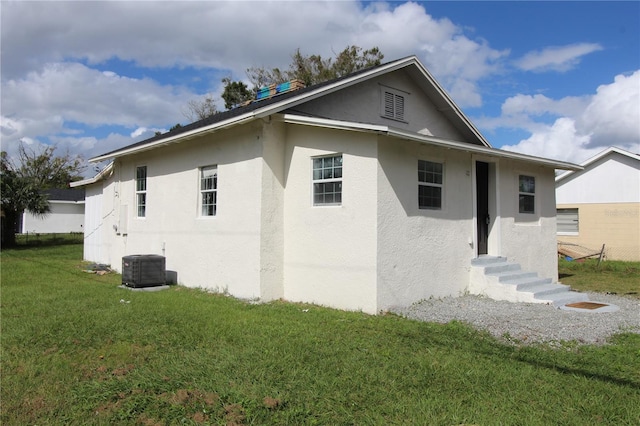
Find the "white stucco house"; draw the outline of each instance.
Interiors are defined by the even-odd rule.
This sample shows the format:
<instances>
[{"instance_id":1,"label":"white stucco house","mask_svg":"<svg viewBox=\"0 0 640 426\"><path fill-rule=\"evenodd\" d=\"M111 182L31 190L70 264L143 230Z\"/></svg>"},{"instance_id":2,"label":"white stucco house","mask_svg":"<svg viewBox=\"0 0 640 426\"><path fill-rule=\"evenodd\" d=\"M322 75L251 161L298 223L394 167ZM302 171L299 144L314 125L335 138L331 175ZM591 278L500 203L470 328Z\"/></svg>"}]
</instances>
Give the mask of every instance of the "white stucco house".
<instances>
[{"instance_id":1,"label":"white stucco house","mask_svg":"<svg viewBox=\"0 0 640 426\"><path fill-rule=\"evenodd\" d=\"M85 259L120 267L123 255L154 254L166 256L166 268L176 272L180 285L223 291L240 298L309 302L344 309L375 313L428 298L484 291L482 285L474 285L473 262L488 255L505 257L553 282L557 281L555 169L578 170L577 165L494 149L417 59L411 56L310 87L292 90L287 83L274 88L271 96L91 159L112 162L97 176L73 185L86 187Z\"/></svg>"},{"instance_id":2,"label":"white stucco house","mask_svg":"<svg viewBox=\"0 0 640 426\"><path fill-rule=\"evenodd\" d=\"M556 178L556 194L558 225L558 242L566 244L570 250L573 243L583 249L598 249L604 244L606 258L612 260L640 261L640 155L629 152L616 147L609 147L581 164L583 170L565 172Z\"/></svg>"},{"instance_id":3,"label":"white stucco house","mask_svg":"<svg viewBox=\"0 0 640 426\"><path fill-rule=\"evenodd\" d=\"M84 188L77 188L75 189L52 189L43 191L47 194L50 208L50 212L43 216L34 215L27 211L24 212L19 223L19 233L82 233L83 229L85 208L84 203Z\"/></svg>"}]
</instances>

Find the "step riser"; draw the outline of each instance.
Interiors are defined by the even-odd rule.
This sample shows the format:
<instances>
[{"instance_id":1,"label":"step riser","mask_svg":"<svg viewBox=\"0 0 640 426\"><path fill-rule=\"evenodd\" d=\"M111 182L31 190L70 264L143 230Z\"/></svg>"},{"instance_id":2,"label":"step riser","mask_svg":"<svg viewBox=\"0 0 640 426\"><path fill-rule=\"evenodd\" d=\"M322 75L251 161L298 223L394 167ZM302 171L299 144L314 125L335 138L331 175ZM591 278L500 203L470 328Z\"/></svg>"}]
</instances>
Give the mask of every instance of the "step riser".
<instances>
[{"instance_id":1,"label":"step riser","mask_svg":"<svg viewBox=\"0 0 640 426\"><path fill-rule=\"evenodd\" d=\"M551 278L540 278L536 272L523 271L518 263L509 263L505 257L482 257L470 261L475 271L472 275L474 286L469 288L476 294L481 294L499 300L508 300L514 302L543 303L552 304L557 307L570 303L574 303L588 300L588 295L572 291L569 286L558 283L553 283Z\"/></svg>"}]
</instances>

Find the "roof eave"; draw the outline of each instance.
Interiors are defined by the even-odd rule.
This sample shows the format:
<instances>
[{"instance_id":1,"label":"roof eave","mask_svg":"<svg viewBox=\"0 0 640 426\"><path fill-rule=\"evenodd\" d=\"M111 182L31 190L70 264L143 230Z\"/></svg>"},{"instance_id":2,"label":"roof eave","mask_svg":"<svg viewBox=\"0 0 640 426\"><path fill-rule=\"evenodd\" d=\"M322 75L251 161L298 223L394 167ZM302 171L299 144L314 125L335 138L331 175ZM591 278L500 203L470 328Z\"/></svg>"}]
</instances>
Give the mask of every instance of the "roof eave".
<instances>
[{"instance_id":1,"label":"roof eave","mask_svg":"<svg viewBox=\"0 0 640 426\"><path fill-rule=\"evenodd\" d=\"M502 150L491 147L486 147L464 142L454 141L388 127L381 125L325 119L314 117L303 116L292 114L283 114L278 118L285 123L354 131L366 132L383 134L392 137L440 146L451 149L489 156L524 161L532 162L556 169L577 171L582 170L582 166L567 162L560 161L509 151Z\"/></svg>"}]
</instances>

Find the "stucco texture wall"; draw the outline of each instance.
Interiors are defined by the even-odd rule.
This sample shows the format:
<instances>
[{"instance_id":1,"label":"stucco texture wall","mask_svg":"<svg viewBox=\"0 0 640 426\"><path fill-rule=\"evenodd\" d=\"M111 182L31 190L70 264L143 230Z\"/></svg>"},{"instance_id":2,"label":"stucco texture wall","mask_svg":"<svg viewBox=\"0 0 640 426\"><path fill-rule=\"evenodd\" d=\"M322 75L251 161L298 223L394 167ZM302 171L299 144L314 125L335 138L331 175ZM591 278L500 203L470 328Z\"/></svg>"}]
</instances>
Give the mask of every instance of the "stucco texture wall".
<instances>
[{"instance_id":1,"label":"stucco texture wall","mask_svg":"<svg viewBox=\"0 0 640 426\"><path fill-rule=\"evenodd\" d=\"M378 280L378 305L380 310L411 304L421 299L432 297L457 296L465 291L469 279L470 261L474 255L474 249L470 242L473 236L472 180L470 176L471 154L445 150L431 146L381 137L379 144L378 193L378 244L377 248ZM439 210L418 209L418 177L417 173L418 159L440 162L444 163L443 209Z\"/></svg>"},{"instance_id":2,"label":"stucco texture wall","mask_svg":"<svg viewBox=\"0 0 640 426\"><path fill-rule=\"evenodd\" d=\"M555 185L554 169L516 161L504 160L499 163L499 184L501 225L500 233L501 254L510 260L520 264L525 270L536 272L542 277L557 281L558 274L557 266L556 221ZM519 194L518 179L521 174L535 177L535 214L525 214L519 213Z\"/></svg>"},{"instance_id":3,"label":"stucco texture wall","mask_svg":"<svg viewBox=\"0 0 640 426\"><path fill-rule=\"evenodd\" d=\"M342 309L359 310L369 313L376 313L376 228L377 206L376 182L377 170L377 143L374 135L292 125L287 127L286 167L284 257L284 295L287 300L310 302ZM312 200L312 157L343 153L343 171L342 204L338 206L314 206Z\"/></svg>"},{"instance_id":4,"label":"stucco texture wall","mask_svg":"<svg viewBox=\"0 0 640 426\"><path fill-rule=\"evenodd\" d=\"M114 263L124 255L137 254L157 254L166 256L166 268L178 272L178 282L190 287L199 287L217 291L226 291L240 298L259 298L261 294L260 232L261 228L260 214L262 195L261 179L263 170L261 128L253 125L212 134L186 143L163 147L119 160L114 168L119 185L115 202L116 211L126 210L126 215L120 214L120 235L111 234L114 244ZM212 217L200 216L199 203L200 167L218 165L217 215ZM146 218L136 218L135 175L136 166L147 166L147 197Z\"/></svg>"}]
</instances>

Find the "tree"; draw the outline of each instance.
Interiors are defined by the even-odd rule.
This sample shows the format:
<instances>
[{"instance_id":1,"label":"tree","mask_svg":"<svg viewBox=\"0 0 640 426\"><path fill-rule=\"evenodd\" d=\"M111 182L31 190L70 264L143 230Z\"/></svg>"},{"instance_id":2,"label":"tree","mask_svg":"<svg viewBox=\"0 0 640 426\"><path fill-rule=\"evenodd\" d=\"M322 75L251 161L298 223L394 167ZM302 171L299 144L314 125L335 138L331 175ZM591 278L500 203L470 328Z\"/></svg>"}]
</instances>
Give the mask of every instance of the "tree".
<instances>
[{"instance_id":1,"label":"tree","mask_svg":"<svg viewBox=\"0 0 640 426\"><path fill-rule=\"evenodd\" d=\"M81 178L80 173L83 169L82 160L79 156L73 157L68 153L63 156L56 156L54 153L56 146L49 146L38 151L27 149L24 144L19 145L18 166L11 160L6 152L2 151L0 155L0 182L1 204L3 218L2 223L2 245L15 245L15 234L18 220L21 214L25 211L42 216L47 214L50 210L47 197L42 191L46 189L67 187L70 182Z\"/></svg>"},{"instance_id":2,"label":"tree","mask_svg":"<svg viewBox=\"0 0 640 426\"><path fill-rule=\"evenodd\" d=\"M384 56L377 47L365 50L357 46L348 46L332 58L324 59L319 55L303 55L299 48L295 51L288 69L283 71L279 68L250 67L245 71L253 87L250 90L246 84L226 78L221 81L225 84L222 96L227 110L241 105L245 102L253 99L258 89L269 85L282 83L296 79L302 80L307 86L344 76L365 68L380 65ZM209 117L217 113L214 100L208 95L202 100L193 100L188 103L186 117L192 121Z\"/></svg>"},{"instance_id":3,"label":"tree","mask_svg":"<svg viewBox=\"0 0 640 426\"><path fill-rule=\"evenodd\" d=\"M377 47L365 50L357 46L347 46L344 50L337 54L335 58L324 59L319 55L304 56L298 48L292 56L292 60L288 70L283 71L278 68L267 69L263 67L254 67L247 69L247 74L252 84L257 88L280 83L295 79L301 79L307 86L347 75L362 69L380 65L384 56Z\"/></svg>"},{"instance_id":4,"label":"tree","mask_svg":"<svg viewBox=\"0 0 640 426\"><path fill-rule=\"evenodd\" d=\"M237 82L233 81L229 78L224 78L222 81L225 86L222 96L225 102L225 108L229 110L241 105L246 102L252 100L255 96L255 91L250 91L244 82Z\"/></svg>"},{"instance_id":5,"label":"tree","mask_svg":"<svg viewBox=\"0 0 640 426\"><path fill-rule=\"evenodd\" d=\"M218 113L216 105L212 95L208 94L201 100L190 100L187 105L187 110L182 112L186 118L192 122L204 119L209 117Z\"/></svg>"}]
</instances>

